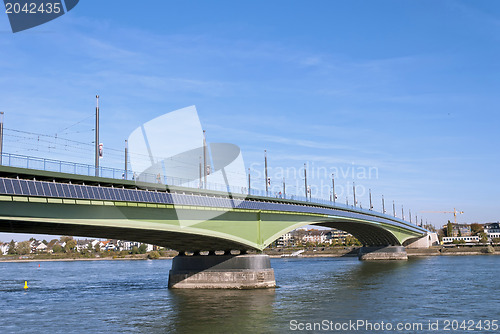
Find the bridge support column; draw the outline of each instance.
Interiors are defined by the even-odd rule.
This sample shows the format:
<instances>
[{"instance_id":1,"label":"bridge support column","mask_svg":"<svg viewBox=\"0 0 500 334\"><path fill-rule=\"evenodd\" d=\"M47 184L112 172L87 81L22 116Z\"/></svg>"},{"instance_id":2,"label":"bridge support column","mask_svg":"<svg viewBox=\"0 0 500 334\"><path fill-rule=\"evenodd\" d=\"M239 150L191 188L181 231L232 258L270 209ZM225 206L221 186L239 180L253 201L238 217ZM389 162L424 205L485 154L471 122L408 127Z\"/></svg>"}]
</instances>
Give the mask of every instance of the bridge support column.
<instances>
[{"instance_id":1,"label":"bridge support column","mask_svg":"<svg viewBox=\"0 0 500 334\"><path fill-rule=\"evenodd\" d=\"M363 261L368 260L368 261L373 260L407 260L408 258L405 248L402 246L382 246L378 247L362 247L359 249L358 258Z\"/></svg>"},{"instance_id":2,"label":"bridge support column","mask_svg":"<svg viewBox=\"0 0 500 334\"><path fill-rule=\"evenodd\" d=\"M169 274L169 280L168 284L169 288L200 289L241 289L272 288L276 287L274 272L270 264L269 256L257 254L231 255L213 255L209 255L177 256L173 259L172 268Z\"/></svg>"}]
</instances>

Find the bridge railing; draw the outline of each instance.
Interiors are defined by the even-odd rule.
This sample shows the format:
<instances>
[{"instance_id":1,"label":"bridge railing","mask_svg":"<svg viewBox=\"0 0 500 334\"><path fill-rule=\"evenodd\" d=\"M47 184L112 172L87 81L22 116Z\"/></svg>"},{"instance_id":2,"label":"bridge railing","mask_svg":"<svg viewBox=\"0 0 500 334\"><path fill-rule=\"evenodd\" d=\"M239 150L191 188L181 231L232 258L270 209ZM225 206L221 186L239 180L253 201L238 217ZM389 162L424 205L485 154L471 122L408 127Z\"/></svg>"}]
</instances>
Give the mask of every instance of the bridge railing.
<instances>
[{"instance_id":1,"label":"bridge railing","mask_svg":"<svg viewBox=\"0 0 500 334\"><path fill-rule=\"evenodd\" d=\"M128 170L105 167L98 167L98 176L113 179L124 179L139 182L151 183L192 188L226 192L245 195L251 195L272 198L280 198L321 204L343 209L347 209L369 214L376 213L401 222L408 224L407 222L389 215L354 206L319 198L308 198L294 194L281 194L273 196L264 190L235 186L229 186L221 184L207 182L205 184L199 180L192 180L157 174L138 173ZM7 153L0 154L0 165L15 167L79 175L90 176L96 176L96 166L85 164L22 155Z\"/></svg>"}]
</instances>

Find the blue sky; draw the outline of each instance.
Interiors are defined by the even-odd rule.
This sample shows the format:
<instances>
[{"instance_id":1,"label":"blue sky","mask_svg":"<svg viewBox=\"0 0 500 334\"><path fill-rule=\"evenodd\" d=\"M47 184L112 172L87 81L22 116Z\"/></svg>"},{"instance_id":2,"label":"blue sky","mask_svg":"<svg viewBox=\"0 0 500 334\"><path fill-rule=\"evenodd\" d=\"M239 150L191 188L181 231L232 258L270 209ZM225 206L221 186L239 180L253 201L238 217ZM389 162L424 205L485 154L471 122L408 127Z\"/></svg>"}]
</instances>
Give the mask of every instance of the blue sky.
<instances>
[{"instance_id":1,"label":"blue sky","mask_svg":"<svg viewBox=\"0 0 500 334\"><path fill-rule=\"evenodd\" d=\"M358 197L364 208L368 206L367 188L372 190L376 210L380 210L380 198L383 193L389 206L395 200L399 217L402 206L440 226L453 215L425 213L419 211L451 211L455 207L466 212L458 220L469 223L499 220L497 205L500 193L498 134L499 114L500 4L496 1L192 1L94 1L86 0L62 17L36 28L12 34L6 15L0 15L0 110L5 112L5 152L93 163L93 153L83 145L66 146L64 141L48 143L9 129L67 138L91 145L96 92L101 96L101 140L106 147L102 165L119 167L124 140L139 125L166 112L195 104L210 142L233 142L241 147L246 165L256 170L263 167L263 151L267 148L273 185L278 185L280 168L301 168L306 161L310 168L335 168L339 171L377 169L376 176L355 178L359 191ZM339 199L343 201L354 178L339 175L337 179ZM330 184L327 177L310 177L312 185ZM302 185L301 178L288 175L287 183ZM0 235L0 241L12 235Z\"/></svg>"}]
</instances>

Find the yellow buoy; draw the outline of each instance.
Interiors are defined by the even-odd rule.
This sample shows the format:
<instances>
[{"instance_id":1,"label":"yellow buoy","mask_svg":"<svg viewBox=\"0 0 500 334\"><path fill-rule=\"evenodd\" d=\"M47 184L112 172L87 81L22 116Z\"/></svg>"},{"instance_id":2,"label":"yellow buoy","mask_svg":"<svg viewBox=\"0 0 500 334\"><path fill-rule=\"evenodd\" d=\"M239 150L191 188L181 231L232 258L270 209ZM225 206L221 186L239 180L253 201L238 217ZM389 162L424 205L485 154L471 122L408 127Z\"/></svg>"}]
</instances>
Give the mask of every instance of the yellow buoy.
<instances>
[{"instance_id":1,"label":"yellow buoy","mask_svg":"<svg viewBox=\"0 0 500 334\"><path fill-rule=\"evenodd\" d=\"M25 281L24 289L28 289L27 281Z\"/></svg>"}]
</instances>

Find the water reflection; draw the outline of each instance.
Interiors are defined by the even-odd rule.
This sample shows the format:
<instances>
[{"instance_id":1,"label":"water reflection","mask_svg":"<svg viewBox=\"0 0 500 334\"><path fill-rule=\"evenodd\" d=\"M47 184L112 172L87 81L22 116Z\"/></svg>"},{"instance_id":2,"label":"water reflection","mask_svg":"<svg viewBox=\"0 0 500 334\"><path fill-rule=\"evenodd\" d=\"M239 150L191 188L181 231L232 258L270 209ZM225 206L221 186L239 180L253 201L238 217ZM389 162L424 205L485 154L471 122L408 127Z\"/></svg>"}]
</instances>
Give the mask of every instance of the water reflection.
<instances>
[{"instance_id":1,"label":"water reflection","mask_svg":"<svg viewBox=\"0 0 500 334\"><path fill-rule=\"evenodd\" d=\"M165 317L155 324L156 329L168 329L169 332L184 333L231 332L265 333L273 321L272 311L275 300L275 289L242 290L178 290L174 289L169 291L169 302L173 311L169 317Z\"/></svg>"}]
</instances>

